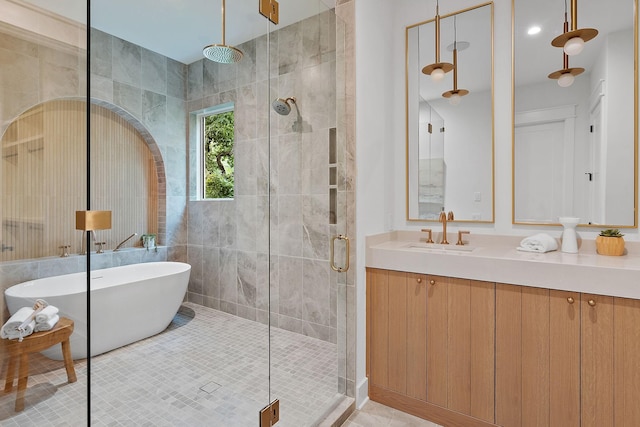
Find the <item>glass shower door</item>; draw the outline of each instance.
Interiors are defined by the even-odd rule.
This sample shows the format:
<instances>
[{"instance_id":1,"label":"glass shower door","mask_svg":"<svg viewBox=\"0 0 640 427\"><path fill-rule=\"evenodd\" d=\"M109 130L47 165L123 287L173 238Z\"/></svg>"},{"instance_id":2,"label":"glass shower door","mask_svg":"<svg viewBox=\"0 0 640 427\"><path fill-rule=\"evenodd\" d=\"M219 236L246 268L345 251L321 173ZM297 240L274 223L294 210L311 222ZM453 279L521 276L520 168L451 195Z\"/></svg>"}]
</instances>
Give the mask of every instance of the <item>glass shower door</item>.
<instances>
[{"instance_id":1,"label":"glass shower door","mask_svg":"<svg viewBox=\"0 0 640 427\"><path fill-rule=\"evenodd\" d=\"M6 327L0 355L4 375L11 377L5 389L11 391L0 396L0 425L60 425L72 422L85 425L88 417L88 385L85 360L78 358L64 366L61 344L70 342L71 356L82 350L82 342L86 335L87 316L83 302L74 305L72 294L82 295L86 285L85 258L79 255L81 235L75 228L75 211L86 208L86 70L86 30L84 24L87 12L86 2L73 0L64 3L39 1L21 2L3 2L0 23L0 127L2 158L0 162L0 282L2 286L3 323ZM57 308L57 314L33 316L40 306L46 308L48 313ZM11 325L23 326L18 334Z\"/></svg>"},{"instance_id":2,"label":"glass shower door","mask_svg":"<svg viewBox=\"0 0 640 427\"><path fill-rule=\"evenodd\" d=\"M313 426L325 417L344 396L346 389L346 287L348 280L348 254L346 156L344 124L344 26L321 0L281 0L279 4L280 16L286 16L293 10L304 8L306 13L295 20L272 25L269 47L270 73L269 97L270 172L269 202L271 218L270 259L270 401L279 400L279 426Z\"/></svg>"}]
</instances>

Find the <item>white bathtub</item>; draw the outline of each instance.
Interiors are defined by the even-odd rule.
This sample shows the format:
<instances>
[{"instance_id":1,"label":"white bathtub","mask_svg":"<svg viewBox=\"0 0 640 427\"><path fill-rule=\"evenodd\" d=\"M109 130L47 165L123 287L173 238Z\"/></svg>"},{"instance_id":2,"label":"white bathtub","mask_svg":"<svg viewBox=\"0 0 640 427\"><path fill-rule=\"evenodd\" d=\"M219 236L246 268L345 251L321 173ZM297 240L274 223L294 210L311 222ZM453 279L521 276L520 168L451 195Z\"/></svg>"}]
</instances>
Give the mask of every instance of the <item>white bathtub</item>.
<instances>
[{"instance_id":1,"label":"white bathtub","mask_svg":"<svg viewBox=\"0 0 640 427\"><path fill-rule=\"evenodd\" d=\"M162 331L169 325L181 304L187 289L191 265L177 262L150 262L91 271L91 307L90 312L91 326L91 357L157 334ZM36 299L40 298L59 308L60 315L73 319L76 324L70 341L73 360L87 358L86 289L86 273L82 272L46 278L21 283L8 288L5 292L6 302L11 315L23 306L33 306ZM59 360L63 359L59 345L42 352L45 356Z\"/></svg>"}]
</instances>

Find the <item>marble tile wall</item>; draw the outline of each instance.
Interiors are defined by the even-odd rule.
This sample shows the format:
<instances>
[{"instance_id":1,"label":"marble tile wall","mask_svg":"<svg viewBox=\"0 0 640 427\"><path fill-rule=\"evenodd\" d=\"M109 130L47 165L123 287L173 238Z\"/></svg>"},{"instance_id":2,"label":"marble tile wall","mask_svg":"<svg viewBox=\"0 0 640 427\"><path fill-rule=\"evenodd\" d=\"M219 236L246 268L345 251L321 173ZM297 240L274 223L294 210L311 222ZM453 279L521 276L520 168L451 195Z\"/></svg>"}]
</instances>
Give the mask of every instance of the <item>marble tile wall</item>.
<instances>
[{"instance_id":1,"label":"marble tile wall","mask_svg":"<svg viewBox=\"0 0 640 427\"><path fill-rule=\"evenodd\" d=\"M186 228L187 167L185 142L186 138L186 65L129 42L92 28L91 39L91 97L104 105L113 105L114 110L124 112L129 120L143 136L156 156L156 164L164 169L164 176L161 176L160 191L164 190L165 201L159 208L159 217L166 219L160 228L160 243L169 247L169 259L184 261L187 239Z\"/></svg>"},{"instance_id":2,"label":"marble tile wall","mask_svg":"<svg viewBox=\"0 0 640 427\"><path fill-rule=\"evenodd\" d=\"M236 118L235 165L236 186L234 200L199 201L191 195L188 205L188 241L187 260L193 267L188 297L191 301L266 324L270 308L272 324L281 328L336 343L338 338L337 319L337 276L331 272L329 264L329 240L333 230L329 223L328 169L329 165L329 129L337 127L336 106L336 24L334 11L327 11L276 31L238 46L245 54L239 64L221 65L204 59L189 65L187 89L188 111L198 112L224 102L234 101ZM270 110L271 100L278 98L296 97L296 104L289 115L281 116ZM191 182L195 182L195 146L192 140L190 152ZM271 301L269 297L269 271L271 271ZM266 60L268 42L270 65Z\"/></svg>"}]
</instances>

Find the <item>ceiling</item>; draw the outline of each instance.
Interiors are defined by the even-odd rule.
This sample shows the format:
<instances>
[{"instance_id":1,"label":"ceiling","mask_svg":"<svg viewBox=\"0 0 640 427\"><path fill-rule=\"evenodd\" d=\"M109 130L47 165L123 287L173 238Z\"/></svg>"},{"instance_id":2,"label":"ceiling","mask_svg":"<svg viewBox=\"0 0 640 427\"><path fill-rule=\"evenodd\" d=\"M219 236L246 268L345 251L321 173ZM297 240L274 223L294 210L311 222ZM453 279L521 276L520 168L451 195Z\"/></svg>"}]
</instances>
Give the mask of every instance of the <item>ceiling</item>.
<instances>
[{"instance_id":1,"label":"ceiling","mask_svg":"<svg viewBox=\"0 0 640 427\"><path fill-rule=\"evenodd\" d=\"M186 64L202 59L202 48L210 44L222 44L222 0L94 0L90 2L91 12L91 26L105 32L136 44ZM228 0L226 4L226 45L237 45L267 33L270 30L283 27L335 7L335 0L279 0L280 22L277 28L258 14L258 0ZM26 2L82 23L86 23L86 0L23 0Z\"/></svg>"}]
</instances>

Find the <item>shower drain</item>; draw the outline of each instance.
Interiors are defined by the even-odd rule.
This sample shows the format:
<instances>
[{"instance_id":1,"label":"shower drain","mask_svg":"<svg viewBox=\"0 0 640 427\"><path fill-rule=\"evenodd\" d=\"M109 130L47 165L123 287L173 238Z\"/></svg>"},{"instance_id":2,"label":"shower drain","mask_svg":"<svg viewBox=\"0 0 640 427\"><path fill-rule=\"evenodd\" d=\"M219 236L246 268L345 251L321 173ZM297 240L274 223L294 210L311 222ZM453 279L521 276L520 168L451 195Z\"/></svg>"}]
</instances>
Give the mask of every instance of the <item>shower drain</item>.
<instances>
[{"instance_id":1,"label":"shower drain","mask_svg":"<svg viewBox=\"0 0 640 427\"><path fill-rule=\"evenodd\" d=\"M200 387L200 391L201 390L209 394L213 393L215 391L219 388L221 387L221 385L212 381Z\"/></svg>"}]
</instances>

